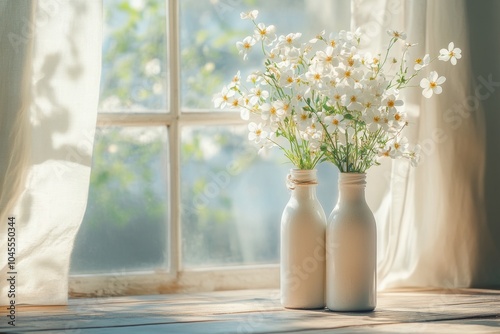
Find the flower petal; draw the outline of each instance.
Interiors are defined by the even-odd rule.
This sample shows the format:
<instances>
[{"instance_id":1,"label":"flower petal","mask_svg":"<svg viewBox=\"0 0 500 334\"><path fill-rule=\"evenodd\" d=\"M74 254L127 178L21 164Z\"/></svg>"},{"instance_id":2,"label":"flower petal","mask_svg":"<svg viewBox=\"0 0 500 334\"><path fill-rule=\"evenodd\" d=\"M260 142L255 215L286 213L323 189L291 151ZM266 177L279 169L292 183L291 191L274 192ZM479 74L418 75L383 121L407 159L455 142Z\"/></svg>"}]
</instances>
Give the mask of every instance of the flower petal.
<instances>
[{"instance_id":1,"label":"flower petal","mask_svg":"<svg viewBox=\"0 0 500 334\"><path fill-rule=\"evenodd\" d=\"M431 73L430 71L429 77L429 81L431 82L435 82L438 78L438 73L436 71L432 71Z\"/></svg>"},{"instance_id":2,"label":"flower petal","mask_svg":"<svg viewBox=\"0 0 500 334\"><path fill-rule=\"evenodd\" d=\"M256 123L252 122L251 121L248 125L248 130L254 132L258 128Z\"/></svg>"},{"instance_id":3,"label":"flower petal","mask_svg":"<svg viewBox=\"0 0 500 334\"><path fill-rule=\"evenodd\" d=\"M423 88L429 88L430 84L430 82L427 78L423 78L420 83L420 87Z\"/></svg>"},{"instance_id":4,"label":"flower petal","mask_svg":"<svg viewBox=\"0 0 500 334\"><path fill-rule=\"evenodd\" d=\"M427 98L430 98L433 94L433 93L432 89L428 88L427 88L422 91L422 95Z\"/></svg>"},{"instance_id":5,"label":"flower petal","mask_svg":"<svg viewBox=\"0 0 500 334\"><path fill-rule=\"evenodd\" d=\"M245 120L249 120L250 113L248 109L242 108L240 111L240 115L241 119Z\"/></svg>"}]
</instances>

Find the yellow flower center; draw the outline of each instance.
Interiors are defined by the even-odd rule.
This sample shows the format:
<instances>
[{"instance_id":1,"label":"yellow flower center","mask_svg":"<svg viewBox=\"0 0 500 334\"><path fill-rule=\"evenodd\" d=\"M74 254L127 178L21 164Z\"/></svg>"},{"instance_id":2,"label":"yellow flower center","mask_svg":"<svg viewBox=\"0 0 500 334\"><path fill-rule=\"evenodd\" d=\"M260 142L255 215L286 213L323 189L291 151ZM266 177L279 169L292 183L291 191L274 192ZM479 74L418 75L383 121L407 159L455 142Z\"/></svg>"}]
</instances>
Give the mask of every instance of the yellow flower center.
<instances>
[{"instance_id":1,"label":"yellow flower center","mask_svg":"<svg viewBox=\"0 0 500 334\"><path fill-rule=\"evenodd\" d=\"M335 40L331 40L330 42L330 46L335 47L336 45L336 44Z\"/></svg>"},{"instance_id":2,"label":"yellow flower center","mask_svg":"<svg viewBox=\"0 0 500 334\"><path fill-rule=\"evenodd\" d=\"M261 135L262 131L261 129L257 129L255 132L256 135L259 136Z\"/></svg>"},{"instance_id":3,"label":"yellow flower center","mask_svg":"<svg viewBox=\"0 0 500 334\"><path fill-rule=\"evenodd\" d=\"M332 121L332 124L337 125L339 124L339 121L338 120L334 118Z\"/></svg>"},{"instance_id":4,"label":"yellow flower center","mask_svg":"<svg viewBox=\"0 0 500 334\"><path fill-rule=\"evenodd\" d=\"M357 97L355 96L351 96L350 101L352 102L356 102L357 101Z\"/></svg>"},{"instance_id":5,"label":"yellow flower center","mask_svg":"<svg viewBox=\"0 0 500 334\"><path fill-rule=\"evenodd\" d=\"M394 146L397 150L398 149L400 148L400 144L399 143L395 143Z\"/></svg>"},{"instance_id":6,"label":"yellow flower center","mask_svg":"<svg viewBox=\"0 0 500 334\"><path fill-rule=\"evenodd\" d=\"M391 108L395 106L395 101L391 100L389 100L387 104L389 108L390 107Z\"/></svg>"},{"instance_id":7,"label":"yellow flower center","mask_svg":"<svg viewBox=\"0 0 500 334\"><path fill-rule=\"evenodd\" d=\"M321 79L321 75L318 73L317 72L314 76L315 81L316 80L320 80Z\"/></svg>"},{"instance_id":8,"label":"yellow flower center","mask_svg":"<svg viewBox=\"0 0 500 334\"><path fill-rule=\"evenodd\" d=\"M350 72L352 71L346 71L345 73L345 77L350 77L352 73Z\"/></svg>"},{"instance_id":9,"label":"yellow flower center","mask_svg":"<svg viewBox=\"0 0 500 334\"><path fill-rule=\"evenodd\" d=\"M374 115L373 120L375 123L379 123L380 119L380 117L379 116L375 116Z\"/></svg>"},{"instance_id":10,"label":"yellow flower center","mask_svg":"<svg viewBox=\"0 0 500 334\"><path fill-rule=\"evenodd\" d=\"M286 40L287 43L291 44L293 40L291 37L287 37Z\"/></svg>"},{"instance_id":11,"label":"yellow flower center","mask_svg":"<svg viewBox=\"0 0 500 334\"><path fill-rule=\"evenodd\" d=\"M340 100L341 99L341 95L339 94L335 94L334 97L335 100Z\"/></svg>"},{"instance_id":12,"label":"yellow flower center","mask_svg":"<svg viewBox=\"0 0 500 334\"><path fill-rule=\"evenodd\" d=\"M394 116L394 118L397 122L398 121L401 119L401 115L398 113L397 112Z\"/></svg>"},{"instance_id":13,"label":"yellow flower center","mask_svg":"<svg viewBox=\"0 0 500 334\"><path fill-rule=\"evenodd\" d=\"M430 88L433 88L437 87L437 83L435 82L430 82Z\"/></svg>"},{"instance_id":14,"label":"yellow flower center","mask_svg":"<svg viewBox=\"0 0 500 334\"><path fill-rule=\"evenodd\" d=\"M249 42L245 42L243 46L244 48L248 50L249 49L251 48L251 44Z\"/></svg>"},{"instance_id":15,"label":"yellow flower center","mask_svg":"<svg viewBox=\"0 0 500 334\"><path fill-rule=\"evenodd\" d=\"M454 52L452 51L450 51L449 54L450 58L451 57L455 56Z\"/></svg>"},{"instance_id":16,"label":"yellow flower center","mask_svg":"<svg viewBox=\"0 0 500 334\"><path fill-rule=\"evenodd\" d=\"M292 77L288 77L287 80L287 82L291 84L292 82L293 84L294 80Z\"/></svg>"},{"instance_id":17,"label":"yellow flower center","mask_svg":"<svg viewBox=\"0 0 500 334\"><path fill-rule=\"evenodd\" d=\"M422 64L423 60L421 58L417 58L415 61L416 64Z\"/></svg>"},{"instance_id":18,"label":"yellow flower center","mask_svg":"<svg viewBox=\"0 0 500 334\"><path fill-rule=\"evenodd\" d=\"M269 114L275 115L277 111L275 107L271 107L269 112L271 113Z\"/></svg>"},{"instance_id":19,"label":"yellow flower center","mask_svg":"<svg viewBox=\"0 0 500 334\"><path fill-rule=\"evenodd\" d=\"M333 59L333 57L331 56L327 56L325 59L326 62L331 62Z\"/></svg>"},{"instance_id":20,"label":"yellow flower center","mask_svg":"<svg viewBox=\"0 0 500 334\"><path fill-rule=\"evenodd\" d=\"M233 107L237 107L239 104L237 99L236 99L232 101L232 105Z\"/></svg>"},{"instance_id":21,"label":"yellow flower center","mask_svg":"<svg viewBox=\"0 0 500 334\"><path fill-rule=\"evenodd\" d=\"M301 120L303 121L307 120L308 116L305 114L301 114Z\"/></svg>"}]
</instances>

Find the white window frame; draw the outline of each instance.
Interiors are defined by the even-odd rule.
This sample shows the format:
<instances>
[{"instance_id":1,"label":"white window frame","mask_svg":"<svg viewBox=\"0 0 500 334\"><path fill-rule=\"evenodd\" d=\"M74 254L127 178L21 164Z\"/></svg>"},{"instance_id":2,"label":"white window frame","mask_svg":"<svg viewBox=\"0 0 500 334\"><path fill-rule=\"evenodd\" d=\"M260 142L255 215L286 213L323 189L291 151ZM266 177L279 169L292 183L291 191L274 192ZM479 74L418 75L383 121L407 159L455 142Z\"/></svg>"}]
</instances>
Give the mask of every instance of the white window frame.
<instances>
[{"instance_id":1,"label":"white window frame","mask_svg":"<svg viewBox=\"0 0 500 334\"><path fill-rule=\"evenodd\" d=\"M169 238L167 243L170 266L169 270L105 274L71 275L69 279L69 296L89 296L151 294L175 292L185 292L242 289L275 288L279 287L279 264L205 268L201 269L191 268L187 269L182 267L182 258L180 172L180 161L181 127L188 125L233 125L244 124L237 113L210 110L202 111L183 109L180 102L180 81L179 0L165 0L167 4L167 47L169 75L168 109L154 112L135 112L125 111L113 113L99 112L97 120L97 127L116 126L168 126L170 163L169 178Z\"/></svg>"}]
</instances>

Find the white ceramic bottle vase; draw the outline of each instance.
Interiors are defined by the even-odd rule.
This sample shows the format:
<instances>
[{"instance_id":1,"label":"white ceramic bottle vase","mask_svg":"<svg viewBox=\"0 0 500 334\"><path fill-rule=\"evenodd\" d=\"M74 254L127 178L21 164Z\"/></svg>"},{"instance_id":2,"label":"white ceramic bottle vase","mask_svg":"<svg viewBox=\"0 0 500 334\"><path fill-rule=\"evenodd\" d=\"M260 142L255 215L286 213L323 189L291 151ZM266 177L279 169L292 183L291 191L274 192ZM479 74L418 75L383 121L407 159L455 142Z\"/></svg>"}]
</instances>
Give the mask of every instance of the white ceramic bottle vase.
<instances>
[{"instance_id":1,"label":"white ceramic bottle vase","mask_svg":"<svg viewBox=\"0 0 500 334\"><path fill-rule=\"evenodd\" d=\"M326 218L324 211L316 196L317 177L316 170L307 170L291 169L289 177L289 187L291 191L291 197L284 210L281 222L281 260L280 275L281 303L286 308L309 309L325 308L325 240Z\"/></svg>"},{"instance_id":2,"label":"white ceramic bottle vase","mask_svg":"<svg viewBox=\"0 0 500 334\"><path fill-rule=\"evenodd\" d=\"M372 212L366 203L365 196L366 174L356 173L341 173L339 179L339 196L338 201L328 220L326 236L327 262L326 301L328 309L335 311L372 311L376 305L376 223Z\"/></svg>"}]
</instances>

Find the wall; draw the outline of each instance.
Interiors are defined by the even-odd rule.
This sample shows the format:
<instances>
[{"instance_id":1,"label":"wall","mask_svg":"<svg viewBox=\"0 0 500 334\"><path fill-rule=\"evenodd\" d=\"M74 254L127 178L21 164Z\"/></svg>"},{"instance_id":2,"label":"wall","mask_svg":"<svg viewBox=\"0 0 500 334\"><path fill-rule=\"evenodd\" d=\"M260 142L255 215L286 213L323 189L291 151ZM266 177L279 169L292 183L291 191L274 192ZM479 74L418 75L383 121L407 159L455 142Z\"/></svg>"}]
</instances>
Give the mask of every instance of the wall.
<instances>
[{"instance_id":1,"label":"wall","mask_svg":"<svg viewBox=\"0 0 500 334\"><path fill-rule=\"evenodd\" d=\"M483 103L485 121L486 143L486 167L484 179L485 195L484 201L486 209L486 223L485 232L482 236L479 262L476 277L474 281L474 286L495 286L500 287L500 37L500 1L490 0L479 1L467 0L467 7L470 43L470 55L474 79L481 78L493 81L490 88L491 94ZM475 84L481 84L481 79Z\"/></svg>"}]
</instances>

